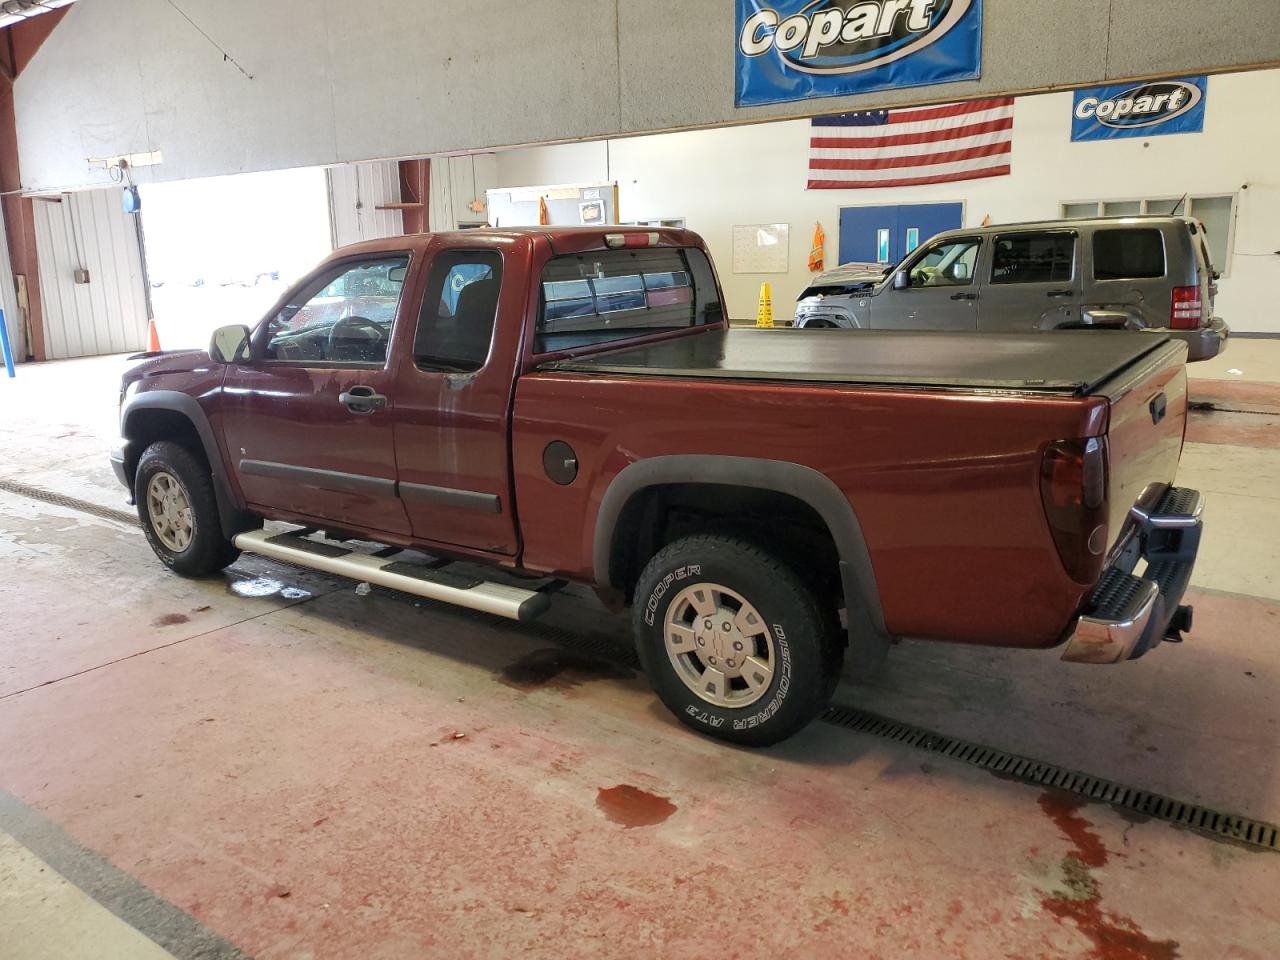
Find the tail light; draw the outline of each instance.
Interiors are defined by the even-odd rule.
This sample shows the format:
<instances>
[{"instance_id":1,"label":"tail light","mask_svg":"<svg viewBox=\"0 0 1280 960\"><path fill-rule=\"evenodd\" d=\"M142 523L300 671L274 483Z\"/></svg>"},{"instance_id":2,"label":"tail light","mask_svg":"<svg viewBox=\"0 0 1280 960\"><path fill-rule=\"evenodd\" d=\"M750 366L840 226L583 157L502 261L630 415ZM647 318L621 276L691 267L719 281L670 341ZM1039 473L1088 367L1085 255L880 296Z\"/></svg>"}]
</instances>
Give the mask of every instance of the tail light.
<instances>
[{"instance_id":1,"label":"tail light","mask_svg":"<svg viewBox=\"0 0 1280 960\"><path fill-rule=\"evenodd\" d=\"M1095 582L1100 575L1108 540L1108 452L1105 438L1082 438L1052 442L1046 449L1041 462L1040 491L1047 521L1064 568L1074 581L1087 584Z\"/></svg>"},{"instance_id":2,"label":"tail light","mask_svg":"<svg viewBox=\"0 0 1280 960\"><path fill-rule=\"evenodd\" d=\"M1171 308L1171 329L1194 329L1200 326L1202 319L1202 301L1199 286L1181 286L1173 288Z\"/></svg>"}]
</instances>

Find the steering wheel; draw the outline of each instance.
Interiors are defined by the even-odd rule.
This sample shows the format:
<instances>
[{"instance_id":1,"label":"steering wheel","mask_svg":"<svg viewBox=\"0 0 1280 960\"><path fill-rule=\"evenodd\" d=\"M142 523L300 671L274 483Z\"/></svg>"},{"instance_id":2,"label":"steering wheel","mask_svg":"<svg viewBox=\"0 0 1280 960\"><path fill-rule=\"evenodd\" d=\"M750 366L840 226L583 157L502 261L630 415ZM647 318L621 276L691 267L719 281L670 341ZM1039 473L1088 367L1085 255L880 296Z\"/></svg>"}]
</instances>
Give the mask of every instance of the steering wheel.
<instances>
[{"instance_id":1,"label":"steering wheel","mask_svg":"<svg viewBox=\"0 0 1280 960\"><path fill-rule=\"evenodd\" d=\"M931 286L937 284L939 279L939 269L933 266L919 265L912 271L911 282L911 286Z\"/></svg>"},{"instance_id":2,"label":"steering wheel","mask_svg":"<svg viewBox=\"0 0 1280 960\"><path fill-rule=\"evenodd\" d=\"M326 356L332 359L338 346L345 340L354 339L360 339L368 341L381 341L384 335L383 330L378 324L365 317L352 315L338 320L330 330Z\"/></svg>"}]
</instances>

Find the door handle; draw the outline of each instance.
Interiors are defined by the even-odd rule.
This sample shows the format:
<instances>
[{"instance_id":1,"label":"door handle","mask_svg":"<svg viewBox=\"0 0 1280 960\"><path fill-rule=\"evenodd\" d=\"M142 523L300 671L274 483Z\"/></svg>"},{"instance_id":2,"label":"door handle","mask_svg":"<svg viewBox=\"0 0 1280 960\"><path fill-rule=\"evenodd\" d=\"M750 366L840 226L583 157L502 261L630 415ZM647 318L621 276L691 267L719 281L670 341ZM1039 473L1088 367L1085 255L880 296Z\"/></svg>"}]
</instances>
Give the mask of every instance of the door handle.
<instances>
[{"instance_id":1,"label":"door handle","mask_svg":"<svg viewBox=\"0 0 1280 960\"><path fill-rule=\"evenodd\" d=\"M387 397L376 392L372 387L357 385L341 393L338 398L339 403L345 406L350 412L369 415L386 406L387 402Z\"/></svg>"},{"instance_id":2,"label":"door handle","mask_svg":"<svg viewBox=\"0 0 1280 960\"><path fill-rule=\"evenodd\" d=\"M950 296L950 299L954 301L974 300L978 299L978 295L974 293L955 293Z\"/></svg>"},{"instance_id":3,"label":"door handle","mask_svg":"<svg viewBox=\"0 0 1280 960\"><path fill-rule=\"evenodd\" d=\"M1052 290L1047 292L1047 297L1067 297L1072 295L1075 291L1068 289L1062 289L1058 290Z\"/></svg>"}]
</instances>

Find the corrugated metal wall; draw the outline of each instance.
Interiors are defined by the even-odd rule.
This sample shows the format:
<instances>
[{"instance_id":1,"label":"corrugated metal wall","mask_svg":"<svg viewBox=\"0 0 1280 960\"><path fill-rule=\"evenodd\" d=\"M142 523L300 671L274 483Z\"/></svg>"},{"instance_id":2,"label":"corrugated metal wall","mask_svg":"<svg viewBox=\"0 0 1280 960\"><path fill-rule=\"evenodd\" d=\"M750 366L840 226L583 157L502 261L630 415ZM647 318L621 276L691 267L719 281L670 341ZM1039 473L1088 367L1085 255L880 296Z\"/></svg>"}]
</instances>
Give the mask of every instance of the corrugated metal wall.
<instances>
[{"instance_id":1,"label":"corrugated metal wall","mask_svg":"<svg viewBox=\"0 0 1280 960\"><path fill-rule=\"evenodd\" d=\"M398 164L394 161L338 165L327 169L331 218L334 246L338 247L363 240L403 235L403 219L400 210L378 210L376 205L401 201Z\"/></svg>"},{"instance_id":2,"label":"corrugated metal wall","mask_svg":"<svg viewBox=\"0 0 1280 960\"><path fill-rule=\"evenodd\" d=\"M142 263L134 218L122 210L119 188L62 194L55 200L37 198L34 203L36 235L47 357L53 359L136 351L146 346L147 315ZM82 267L89 271L89 283L76 284L74 271Z\"/></svg>"},{"instance_id":3,"label":"corrugated metal wall","mask_svg":"<svg viewBox=\"0 0 1280 960\"><path fill-rule=\"evenodd\" d=\"M24 360L27 355L24 325L17 304L17 296L8 248L4 218L0 215L0 305L3 309L8 330L13 359L17 362Z\"/></svg>"},{"instance_id":4,"label":"corrugated metal wall","mask_svg":"<svg viewBox=\"0 0 1280 960\"><path fill-rule=\"evenodd\" d=\"M497 186L496 175L496 158L492 153L440 158L432 161L430 182L429 229L433 231L455 230L463 222L486 222L488 210L473 211L469 206L476 201L485 201L487 190Z\"/></svg>"}]
</instances>

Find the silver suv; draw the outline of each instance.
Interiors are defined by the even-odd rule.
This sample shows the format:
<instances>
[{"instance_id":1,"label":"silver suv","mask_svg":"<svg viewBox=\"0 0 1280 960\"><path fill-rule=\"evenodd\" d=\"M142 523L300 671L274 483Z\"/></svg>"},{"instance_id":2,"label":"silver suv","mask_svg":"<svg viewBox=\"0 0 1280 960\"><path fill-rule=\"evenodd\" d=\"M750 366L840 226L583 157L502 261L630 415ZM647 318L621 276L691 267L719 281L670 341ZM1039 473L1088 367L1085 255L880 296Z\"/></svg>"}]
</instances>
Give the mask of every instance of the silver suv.
<instances>
[{"instance_id":1,"label":"silver suv","mask_svg":"<svg viewBox=\"0 0 1280 960\"><path fill-rule=\"evenodd\" d=\"M1203 224L1191 218L1151 216L1050 221L990 226L941 232L889 270L864 264L823 273L799 296L794 323L795 327L821 327L1002 332L1070 328L1159 329L1187 342L1190 361L1210 359L1222 350L1230 331L1225 321L1212 315L1218 275L1211 263Z\"/></svg>"}]
</instances>

